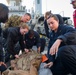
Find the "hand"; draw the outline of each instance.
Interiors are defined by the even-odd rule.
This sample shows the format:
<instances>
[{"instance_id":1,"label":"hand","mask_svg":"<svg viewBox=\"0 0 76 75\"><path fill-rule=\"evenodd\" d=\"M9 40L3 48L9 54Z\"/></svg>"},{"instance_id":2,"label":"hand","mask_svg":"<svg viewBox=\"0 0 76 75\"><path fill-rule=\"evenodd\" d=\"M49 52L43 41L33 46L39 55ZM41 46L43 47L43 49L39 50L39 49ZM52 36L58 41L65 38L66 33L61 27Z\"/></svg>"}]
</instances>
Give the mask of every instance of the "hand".
<instances>
[{"instance_id":1,"label":"hand","mask_svg":"<svg viewBox=\"0 0 76 75\"><path fill-rule=\"evenodd\" d=\"M0 66L3 65L6 67L8 66L3 62L0 62Z\"/></svg>"},{"instance_id":2,"label":"hand","mask_svg":"<svg viewBox=\"0 0 76 75\"><path fill-rule=\"evenodd\" d=\"M49 62L49 63L44 65L44 68L48 68L46 67L50 68L53 64L53 62Z\"/></svg>"},{"instance_id":3,"label":"hand","mask_svg":"<svg viewBox=\"0 0 76 75\"><path fill-rule=\"evenodd\" d=\"M26 54L27 53L29 52L29 49L24 49Z\"/></svg>"},{"instance_id":4,"label":"hand","mask_svg":"<svg viewBox=\"0 0 76 75\"><path fill-rule=\"evenodd\" d=\"M58 51L58 49L62 41L63 40L57 39L50 49L50 54L53 55L57 53Z\"/></svg>"},{"instance_id":5,"label":"hand","mask_svg":"<svg viewBox=\"0 0 76 75\"><path fill-rule=\"evenodd\" d=\"M16 54L15 57L18 58L19 58L19 55Z\"/></svg>"},{"instance_id":6,"label":"hand","mask_svg":"<svg viewBox=\"0 0 76 75\"><path fill-rule=\"evenodd\" d=\"M37 52L40 53L40 51L41 47L38 47Z\"/></svg>"}]
</instances>

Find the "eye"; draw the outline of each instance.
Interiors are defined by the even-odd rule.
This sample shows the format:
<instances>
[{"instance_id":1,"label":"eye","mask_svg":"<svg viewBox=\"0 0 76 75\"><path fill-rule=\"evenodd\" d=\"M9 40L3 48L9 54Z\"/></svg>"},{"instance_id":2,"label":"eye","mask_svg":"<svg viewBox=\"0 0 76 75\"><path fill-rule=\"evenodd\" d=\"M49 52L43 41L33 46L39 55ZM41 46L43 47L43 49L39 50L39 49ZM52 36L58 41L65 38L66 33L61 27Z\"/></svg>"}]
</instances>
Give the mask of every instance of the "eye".
<instances>
[{"instance_id":1,"label":"eye","mask_svg":"<svg viewBox=\"0 0 76 75\"><path fill-rule=\"evenodd\" d=\"M51 24L54 24L52 21Z\"/></svg>"},{"instance_id":2,"label":"eye","mask_svg":"<svg viewBox=\"0 0 76 75\"><path fill-rule=\"evenodd\" d=\"M26 20L29 21L28 17Z\"/></svg>"}]
</instances>

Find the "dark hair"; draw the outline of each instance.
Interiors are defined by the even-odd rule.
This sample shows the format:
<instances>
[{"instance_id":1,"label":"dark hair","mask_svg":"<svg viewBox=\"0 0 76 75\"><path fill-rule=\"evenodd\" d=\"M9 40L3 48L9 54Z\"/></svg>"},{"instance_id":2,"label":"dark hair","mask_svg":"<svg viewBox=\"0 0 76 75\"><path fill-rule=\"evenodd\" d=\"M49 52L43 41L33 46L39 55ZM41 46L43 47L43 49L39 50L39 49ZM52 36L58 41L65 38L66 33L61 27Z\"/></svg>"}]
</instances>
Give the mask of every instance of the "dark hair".
<instances>
[{"instance_id":1,"label":"dark hair","mask_svg":"<svg viewBox=\"0 0 76 75\"><path fill-rule=\"evenodd\" d=\"M59 21L59 24L62 24L63 26L64 22L63 17L59 14L54 14L58 17Z\"/></svg>"},{"instance_id":2,"label":"dark hair","mask_svg":"<svg viewBox=\"0 0 76 75\"><path fill-rule=\"evenodd\" d=\"M29 13L24 14L30 16L30 20L31 18L31 14Z\"/></svg>"},{"instance_id":3,"label":"dark hair","mask_svg":"<svg viewBox=\"0 0 76 75\"><path fill-rule=\"evenodd\" d=\"M9 10L7 6L1 3L0 4L0 24L1 22L5 23L8 18L8 16Z\"/></svg>"},{"instance_id":4,"label":"dark hair","mask_svg":"<svg viewBox=\"0 0 76 75\"><path fill-rule=\"evenodd\" d=\"M31 28L28 33L29 35L29 37L33 37L34 36L34 32Z\"/></svg>"}]
</instances>

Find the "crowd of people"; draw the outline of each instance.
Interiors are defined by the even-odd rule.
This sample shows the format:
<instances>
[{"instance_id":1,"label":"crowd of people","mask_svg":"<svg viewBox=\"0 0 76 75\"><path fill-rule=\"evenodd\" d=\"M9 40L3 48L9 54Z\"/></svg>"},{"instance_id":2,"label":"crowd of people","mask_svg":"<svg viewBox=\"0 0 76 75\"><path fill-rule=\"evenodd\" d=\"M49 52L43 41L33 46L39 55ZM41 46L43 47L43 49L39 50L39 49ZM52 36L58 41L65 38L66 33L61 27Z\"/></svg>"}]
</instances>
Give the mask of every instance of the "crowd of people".
<instances>
[{"instance_id":1,"label":"crowd of people","mask_svg":"<svg viewBox=\"0 0 76 75\"><path fill-rule=\"evenodd\" d=\"M62 16L58 14L54 14L50 12L52 11L47 11L44 16L44 26L46 34L46 36L47 36L49 40L47 53L46 57L47 55L48 60L44 61L44 63L47 63L43 66L46 67L47 67L52 71L53 75L66 75L70 73L73 75L76 75L76 28L75 30L76 26L76 16L75 18L76 14L75 15L76 11L76 9L75 12L73 16L74 20L74 27L69 26L64 24ZM7 69L6 61L2 60L4 59L3 56L3 48L4 46L9 56L8 60L12 55L12 59L19 58L19 54L18 56L20 50L22 50L22 52L28 53L29 51L34 45L37 46L37 52L40 53L44 50L46 42L45 38L40 38L40 36L38 32L33 30L28 27L30 26L25 23L27 22L31 19L31 15L28 13L26 13L26 14L22 16L20 20L21 22L18 27L9 27L4 30L4 32L0 27L0 69L1 73ZM0 25L3 21L4 24L8 19L8 16L9 10L7 6L3 4L0 3ZM72 3L74 10L76 7L76 0L71 0L71 5ZM3 46L2 39L3 37L5 40L5 45ZM18 51L17 49L18 46Z\"/></svg>"}]
</instances>

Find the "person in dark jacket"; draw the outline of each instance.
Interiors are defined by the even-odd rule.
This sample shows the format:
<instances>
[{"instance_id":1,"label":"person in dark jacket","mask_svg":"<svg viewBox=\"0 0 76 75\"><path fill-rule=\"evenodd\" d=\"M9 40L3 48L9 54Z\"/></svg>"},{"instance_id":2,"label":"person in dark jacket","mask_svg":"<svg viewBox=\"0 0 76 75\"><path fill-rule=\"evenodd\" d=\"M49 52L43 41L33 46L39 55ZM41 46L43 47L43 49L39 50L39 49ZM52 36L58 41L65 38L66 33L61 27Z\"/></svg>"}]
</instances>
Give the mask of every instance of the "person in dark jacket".
<instances>
[{"instance_id":1,"label":"person in dark jacket","mask_svg":"<svg viewBox=\"0 0 76 75\"><path fill-rule=\"evenodd\" d=\"M9 10L7 6L1 3L0 4L0 69L1 73L7 69L7 67L4 61L3 50L2 39L1 32L2 34L1 23L5 23L8 19L8 16Z\"/></svg>"},{"instance_id":2,"label":"person in dark jacket","mask_svg":"<svg viewBox=\"0 0 76 75\"><path fill-rule=\"evenodd\" d=\"M26 35L25 33L24 44L24 48L25 52L28 52L30 48L31 50L33 46L37 46L37 52L41 53L40 52L41 46L40 36L39 33L33 30L29 30L29 31Z\"/></svg>"},{"instance_id":3,"label":"person in dark jacket","mask_svg":"<svg viewBox=\"0 0 76 75\"><path fill-rule=\"evenodd\" d=\"M49 40L50 38L48 49L48 55L49 61L48 59L49 62L44 66L46 67L50 67L53 73L53 75L67 75L69 73L73 73L71 74L76 75L76 70L75 72L76 68L76 38L75 40L76 36L75 33L76 35L76 30L74 28L67 25L63 25L59 24L59 20L57 16L52 14L47 18L47 23L49 27L50 30L51 28L51 32L49 32Z\"/></svg>"},{"instance_id":4,"label":"person in dark jacket","mask_svg":"<svg viewBox=\"0 0 76 75\"><path fill-rule=\"evenodd\" d=\"M22 49L23 45L22 47L23 43L23 35L25 35L29 30L29 29L28 25L22 22L21 22L19 27L10 27L4 31L8 33L6 36L7 36L6 43L6 47L9 54L16 58L19 58L18 53L14 48L14 47L19 40L19 43L22 50L23 48ZM5 34L6 34L6 33L5 32Z\"/></svg>"},{"instance_id":5,"label":"person in dark jacket","mask_svg":"<svg viewBox=\"0 0 76 75\"><path fill-rule=\"evenodd\" d=\"M50 14L52 14L51 11L47 11L45 14L44 18L45 18L44 22L44 26L46 34L46 35L49 39L49 32L48 34L49 30L47 22L47 19ZM59 14L54 14L58 17L59 21L59 24L63 25L64 23L62 16Z\"/></svg>"}]
</instances>

